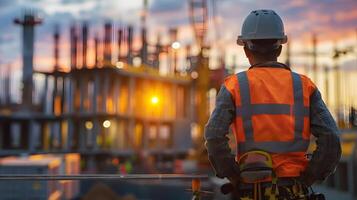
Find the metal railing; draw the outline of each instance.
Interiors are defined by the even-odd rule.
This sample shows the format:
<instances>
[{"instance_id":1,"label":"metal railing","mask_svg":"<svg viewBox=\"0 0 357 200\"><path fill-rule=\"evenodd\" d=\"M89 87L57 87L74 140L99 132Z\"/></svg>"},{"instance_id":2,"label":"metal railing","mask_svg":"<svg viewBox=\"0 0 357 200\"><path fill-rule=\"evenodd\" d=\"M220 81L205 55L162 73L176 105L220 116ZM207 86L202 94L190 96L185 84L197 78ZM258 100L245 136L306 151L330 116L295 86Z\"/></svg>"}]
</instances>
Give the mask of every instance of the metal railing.
<instances>
[{"instance_id":1,"label":"metal railing","mask_svg":"<svg viewBox=\"0 0 357 200\"><path fill-rule=\"evenodd\" d=\"M201 191L201 181L210 178L206 175L202 175L172 174L115 174L87 174L65 175L29 174L0 174L0 181L53 181L76 180L104 180L108 181L115 180L191 180L191 189L188 191L192 192L192 200L199 200L202 193L209 193L206 191Z\"/></svg>"}]
</instances>

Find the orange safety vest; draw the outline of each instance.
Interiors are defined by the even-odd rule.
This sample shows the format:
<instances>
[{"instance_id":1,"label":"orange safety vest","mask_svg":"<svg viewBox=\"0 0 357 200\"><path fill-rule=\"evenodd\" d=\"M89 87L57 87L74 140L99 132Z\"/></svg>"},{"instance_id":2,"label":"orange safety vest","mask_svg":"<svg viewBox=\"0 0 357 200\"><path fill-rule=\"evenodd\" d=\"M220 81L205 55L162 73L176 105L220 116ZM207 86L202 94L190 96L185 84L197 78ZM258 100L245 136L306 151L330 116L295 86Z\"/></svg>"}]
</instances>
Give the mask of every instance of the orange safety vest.
<instances>
[{"instance_id":1,"label":"orange safety vest","mask_svg":"<svg viewBox=\"0 0 357 200\"><path fill-rule=\"evenodd\" d=\"M305 155L310 142L310 127L309 114L310 96L316 87L309 78L286 69L282 68L265 67L259 66L226 78L224 85L231 94L234 100L236 109L236 116L232 126L233 131L235 135L237 144L237 161L243 153L253 150L261 150L271 153L273 164L273 168L278 177L297 177L306 168L308 160Z\"/></svg>"}]
</instances>

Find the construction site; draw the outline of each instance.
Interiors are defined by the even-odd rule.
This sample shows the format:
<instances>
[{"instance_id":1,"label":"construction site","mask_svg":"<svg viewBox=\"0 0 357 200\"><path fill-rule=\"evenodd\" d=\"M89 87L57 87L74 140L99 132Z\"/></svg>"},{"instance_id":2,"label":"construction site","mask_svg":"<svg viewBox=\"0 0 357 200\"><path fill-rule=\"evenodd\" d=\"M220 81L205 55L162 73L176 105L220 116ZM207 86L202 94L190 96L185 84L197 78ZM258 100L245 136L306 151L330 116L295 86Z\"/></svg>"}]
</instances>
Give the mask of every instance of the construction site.
<instances>
[{"instance_id":1,"label":"construction site","mask_svg":"<svg viewBox=\"0 0 357 200\"><path fill-rule=\"evenodd\" d=\"M171 26L153 36L147 21L150 19L150 1L144 0L140 2L140 13L132 13L139 16L136 24L126 23L114 18L108 18L91 27L91 21L78 19L67 22L68 26L56 24L46 34L51 40L50 65L43 70L36 67L36 43L44 39L36 36L36 32L47 20L34 9L24 9L11 22L17 32L10 33L21 43L21 60L22 66L2 62L4 53L0 53L0 175L30 175L49 176L66 175L76 177L67 179L11 180L0 179L0 199L171 199L192 199L191 180L183 175L192 174L208 176L201 181L202 199L228 199L217 192L223 182L215 177L208 160L204 142L204 128L215 105L216 97L225 78L229 75L248 69L249 65L237 61L242 55L230 54L224 50L224 45L211 42L220 35L212 36L211 29L217 28L221 19L217 10L220 1L210 0L185 0L189 30L192 30L192 42L181 42L180 35L188 34L178 26ZM355 22L351 43L332 41L332 46L320 45L319 34L311 32L307 40L308 48L298 48L301 44L294 43L294 37L284 46L280 61L295 70L310 77L317 85L341 132L342 157L335 173L324 182L316 185L316 189L331 199L357 199L357 91L355 87L357 80L357 26ZM171 178L135 178L136 174L180 174L184 177ZM80 174L103 175L99 180L80 176ZM122 175L123 180L111 179L107 174ZM235 150L234 136L231 136L231 148ZM328 66L324 60L332 61ZM311 152L315 148L311 142Z\"/></svg>"}]
</instances>

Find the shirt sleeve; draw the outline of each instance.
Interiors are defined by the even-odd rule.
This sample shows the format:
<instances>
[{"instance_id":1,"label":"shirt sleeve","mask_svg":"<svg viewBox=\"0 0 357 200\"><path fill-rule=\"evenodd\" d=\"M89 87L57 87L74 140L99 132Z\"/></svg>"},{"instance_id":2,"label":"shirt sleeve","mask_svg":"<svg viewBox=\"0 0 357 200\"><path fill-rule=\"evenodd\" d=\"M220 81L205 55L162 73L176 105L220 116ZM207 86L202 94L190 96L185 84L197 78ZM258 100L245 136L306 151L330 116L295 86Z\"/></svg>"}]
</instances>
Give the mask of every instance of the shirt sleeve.
<instances>
[{"instance_id":1,"label":"shirt sleeve","mask_svg":"<svg viewBox=\"0 0 357 200\"><path fill-rule=\"evenodd\" d=\"M235 108L232 96L225 86L223 85L220 90L217 96L216 101L216 106L214 110L211 115L209 120L205 127L205 136L206 146L208 153L209 160L216 173L216 176L221 178L228 177L226 178L235 177L239 173L238 166L235 160L235 156L231 152L231 150L228 144L229 138L226 136L229 132L229 128L234 119L235 113Z\"/></svg>"},{"instance_id":2,"label":"shirt sleeve","mask_svg":"<svg viewBox=\"0 0 357 200\"><path fill-rule=\"evenodd\" d=\"M334 172L339 161L341 156L341 147L339 137L339 131L336 124L334 120L322 99L319 90L315 89L310 98L310 128L312 133L316 138L317 149L313 152L312 157L305 171L302 175L302 179L306 184L311 185L317 181L322 181Z\"/></svg>"}]
</instances>

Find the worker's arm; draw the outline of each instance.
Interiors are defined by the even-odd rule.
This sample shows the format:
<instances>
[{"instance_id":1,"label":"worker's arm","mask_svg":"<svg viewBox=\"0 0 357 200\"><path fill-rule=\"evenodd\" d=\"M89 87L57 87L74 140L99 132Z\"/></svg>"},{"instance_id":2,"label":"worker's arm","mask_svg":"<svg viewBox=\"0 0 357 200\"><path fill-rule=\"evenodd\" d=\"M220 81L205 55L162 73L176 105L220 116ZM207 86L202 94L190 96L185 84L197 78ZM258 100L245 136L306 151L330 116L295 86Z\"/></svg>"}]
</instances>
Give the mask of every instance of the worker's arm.
<instances>
[{"instance_id":1,"label":"worker's arm","mask_svg":"<svg viewBox=\"0 0 357 200\"><path fill-rule=\"evenodd\" d=\"M229 178L235 177L238 173L238 169L237 165L235 161L235 156L231 152L231 150L228 144L229 139L228 139L227 135L229 132L229 128L235 116L235 108L232 96L225 86L223 85L220 90L217 97L216 102L216 106L210 117L210 118L205 128L205 134L206 146L210 162L216 173L216 176L222 178L226 177Z\"/></svg>"},{"instance_id":2,"label":"worker's arm","mask_svg":"<svg viewBox=\"0 0 357 200\"><path fill-rule=\"evenodd\" d=\"M311 96L310 101L310 126L312 134L317 138L316 142L317 146L316 150L313 152L312 157L305 171L302 176L302 180L308 185L312 185L315 181L323 181L327 177L333 173L340 159L341 155L341 148L339 139L338 135L339 131L335 122L328 109L322 99L319 90L315 89Z\"/></svg>"}]
</instances>

